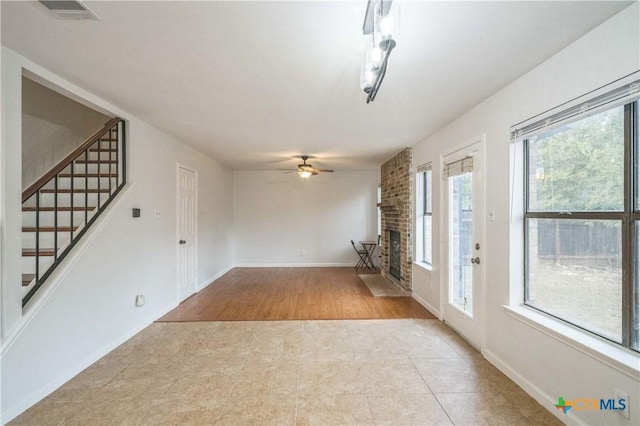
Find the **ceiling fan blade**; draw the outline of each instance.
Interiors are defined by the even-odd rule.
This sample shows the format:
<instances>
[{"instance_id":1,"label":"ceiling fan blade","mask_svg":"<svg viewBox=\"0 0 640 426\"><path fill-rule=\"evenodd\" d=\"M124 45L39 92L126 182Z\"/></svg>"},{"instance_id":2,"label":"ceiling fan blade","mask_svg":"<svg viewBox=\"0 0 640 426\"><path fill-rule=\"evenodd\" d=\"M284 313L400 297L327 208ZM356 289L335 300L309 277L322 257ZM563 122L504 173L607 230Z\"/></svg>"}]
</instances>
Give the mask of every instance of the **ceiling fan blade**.
<instances>
[{"instance_id":1,"label":"ceiling fan blade","mask_svg":"<svg viewBox=\"0 0 640 426\"><path fill-rule=\"evenodd\" d=\"M319 169L315 168L310 164L306 162L310 158L316 158L308 155L301 155L295 157L303 160L303 164L298 164L296 169L277 169L284 172L284 174L292 173L296 172L302 176L300 177L306 178L309 176L314 176L320 173L332 173L335 171L331 169Z\"/></svg>"}]
</instances>

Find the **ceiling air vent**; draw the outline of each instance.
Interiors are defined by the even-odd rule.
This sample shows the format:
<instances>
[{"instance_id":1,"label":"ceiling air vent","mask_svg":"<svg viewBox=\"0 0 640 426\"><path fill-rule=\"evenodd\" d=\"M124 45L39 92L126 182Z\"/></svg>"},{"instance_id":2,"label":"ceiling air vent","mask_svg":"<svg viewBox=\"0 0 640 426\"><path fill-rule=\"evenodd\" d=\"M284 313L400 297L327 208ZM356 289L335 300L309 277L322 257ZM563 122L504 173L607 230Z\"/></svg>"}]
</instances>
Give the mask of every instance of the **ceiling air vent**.
<instances>
[{"instance_id":1,"label":"ceiling air vent","mask_svg":"<svg viewBox=\"0 0 640 426\"><path fill-rule=\"evenodd\" d=\"M45 6L54 16L60 19L86 19L97 20L101 19L97 15L81 2L76 0L61 0L57 1L53 0L39 0L39 2Z\"/></svg>"}]
</instances>

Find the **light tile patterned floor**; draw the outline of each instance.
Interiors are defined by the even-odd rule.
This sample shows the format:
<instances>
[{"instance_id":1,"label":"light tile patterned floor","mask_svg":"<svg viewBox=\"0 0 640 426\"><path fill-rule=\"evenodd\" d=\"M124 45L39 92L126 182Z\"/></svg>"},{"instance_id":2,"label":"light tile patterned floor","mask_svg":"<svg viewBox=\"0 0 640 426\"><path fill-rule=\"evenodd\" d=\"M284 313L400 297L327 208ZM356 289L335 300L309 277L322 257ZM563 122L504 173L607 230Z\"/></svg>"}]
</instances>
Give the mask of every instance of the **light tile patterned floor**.
<instances>
[{"instance_id":1,"label":"light tile patterned floor","mask_svg":"<svg viewBox=\"0 0 640 426\"><path fill-rule=\"evenodd\" d=\"M457 335L437 320L404 319L398 320L228 322L155 323L93 365L9 424L16 425L235 425L248 424L271 425L480 425L552 425L562 423L486 361Z\"/></svg>"}]
</instances>

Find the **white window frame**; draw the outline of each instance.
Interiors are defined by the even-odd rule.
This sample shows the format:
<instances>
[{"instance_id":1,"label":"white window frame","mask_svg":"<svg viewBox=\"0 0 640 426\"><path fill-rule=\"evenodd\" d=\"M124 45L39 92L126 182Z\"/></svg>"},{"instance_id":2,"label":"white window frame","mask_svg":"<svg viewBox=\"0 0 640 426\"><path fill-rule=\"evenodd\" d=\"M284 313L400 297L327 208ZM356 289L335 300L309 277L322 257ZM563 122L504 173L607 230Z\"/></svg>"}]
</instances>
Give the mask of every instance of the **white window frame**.
<instances>
[{"instance_id":1,"label":"white window frame","mask_svg":"<svg viewBox=\"0 0 640 426\"><path fill-rule=\"evenodd\" d=\"M524 146L523 141L533 134L557 127L567 120L576 121L582 116L591 115L618 105L623 105L638 99L640 90L640 71L627 76L516 125L511 127L511 159L510 252L511 259L509 303L503 306L508 315L549 336L609 366L630 377L636 378L639 371L640 354L636 351L613 342L552 316L524 305L524 237L523 233L524 217Z\"/></svg>"},{"instance_id":2,"label":"white window frame","mask_svg":"<svg viewBox=\"0 0 640 426\"><path fill-rule=\"evenodd\" d=\"M417 167L416 180L416 256L416 261L420 264L430 267L433 265L433 175L431 162ZM429 238L425 235L425 221L427 217L431 219L431 234ZM427 258L427 246L429 246L429 255ZM432 191L427 191L429 187Z\"/></svg>"}]
</instances>

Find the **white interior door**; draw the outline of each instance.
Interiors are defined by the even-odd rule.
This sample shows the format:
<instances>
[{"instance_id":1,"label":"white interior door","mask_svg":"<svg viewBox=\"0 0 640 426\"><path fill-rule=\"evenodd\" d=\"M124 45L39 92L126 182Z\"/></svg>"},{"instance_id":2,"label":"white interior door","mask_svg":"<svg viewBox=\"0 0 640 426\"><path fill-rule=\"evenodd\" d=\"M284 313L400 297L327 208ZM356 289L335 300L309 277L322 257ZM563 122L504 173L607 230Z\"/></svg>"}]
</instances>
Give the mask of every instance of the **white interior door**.
<instances>
[{"instance_id":1,"label":"white interior door","mask_svg":"<svg viewBox=\"0 0 640 426\"><path fill-rule=\"evenodd\" d=\"M443 224L443 302L442 309L444 320L474 346L481 349L482 281L482 252L484 245L482 230L483 206L482 141L478 141L443 158L443 204L444 209Z\"/></svg>"},{"instance_id":2,"label":"white interior door","mask_svg":"<svg viewBox=\"0 0 640 426\"><path fill-rule=\"evenodd\" d=\"M196 172L178 165L177 180L177 221L178 253L177 257L178 261L178 292L179 300L183 300L188 297L196 291L197 273L197 183Z\"/></svg>"}]
</instances>

